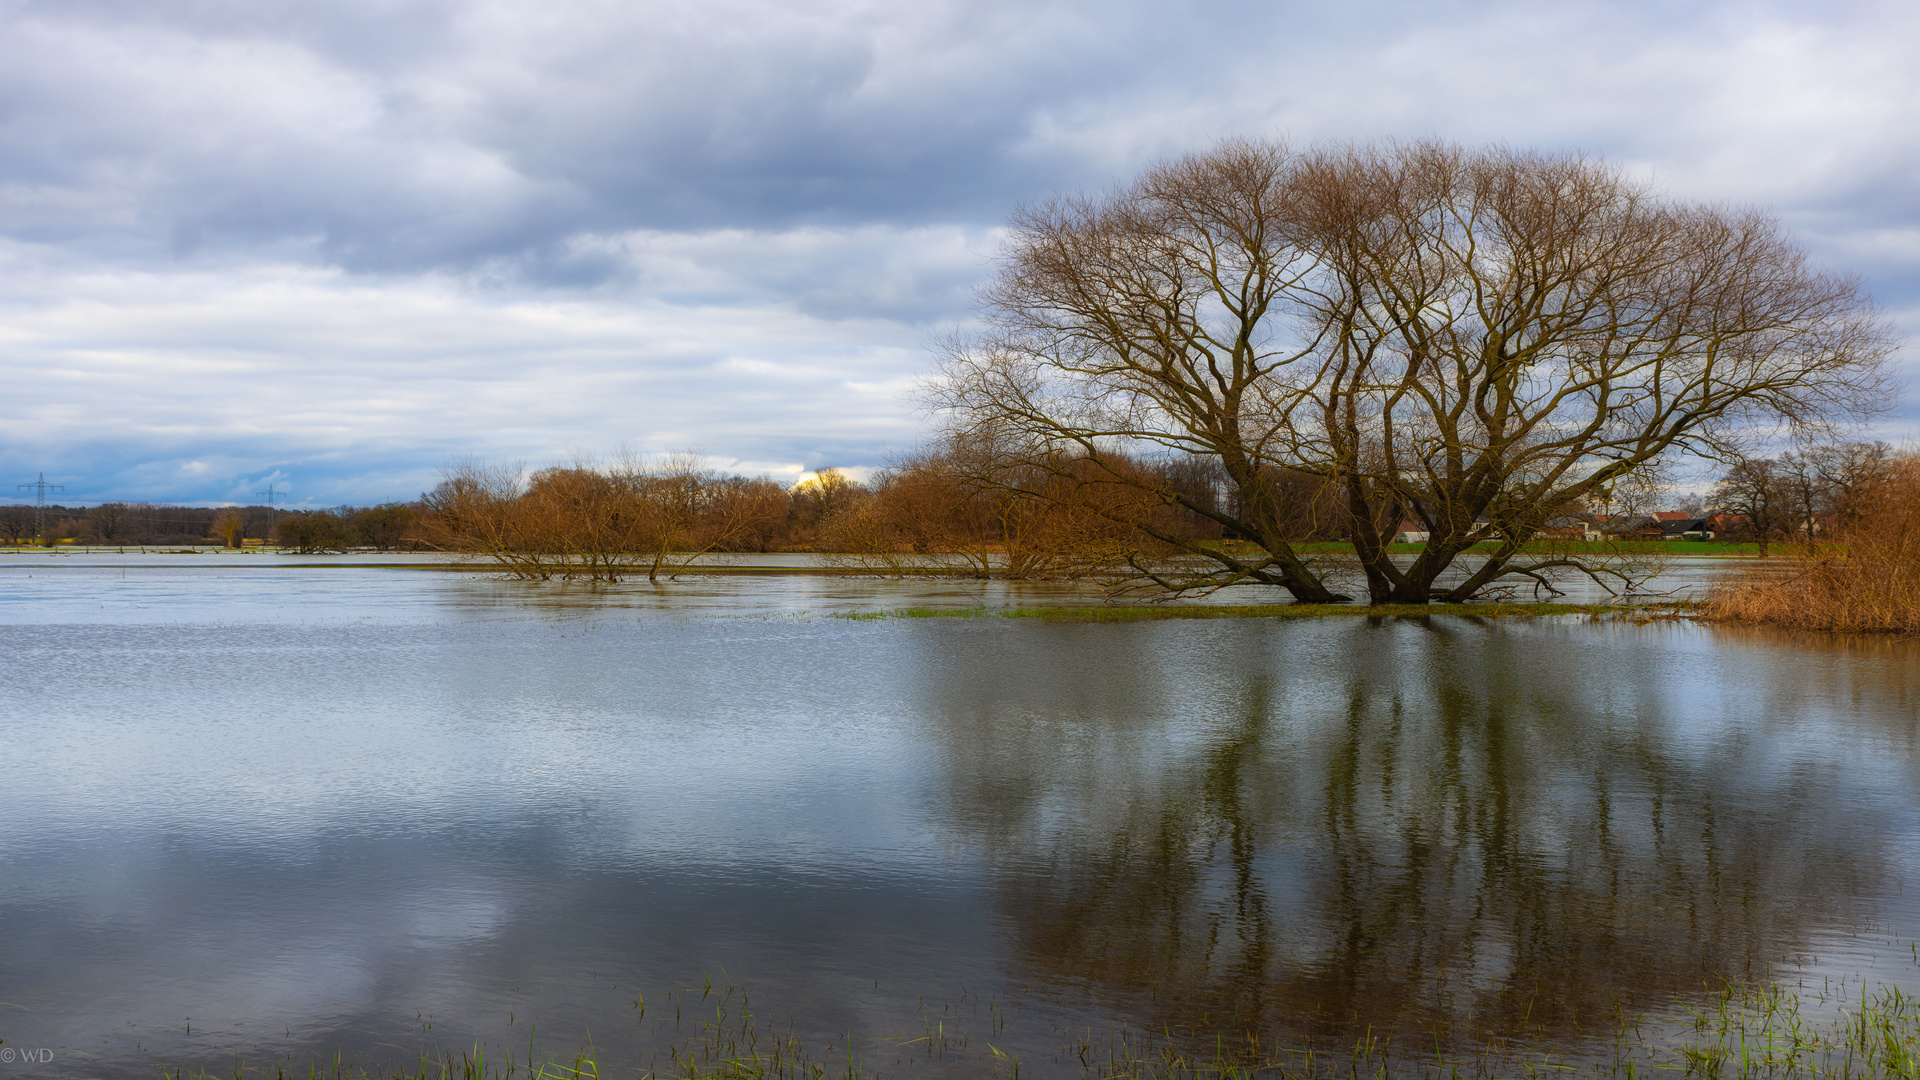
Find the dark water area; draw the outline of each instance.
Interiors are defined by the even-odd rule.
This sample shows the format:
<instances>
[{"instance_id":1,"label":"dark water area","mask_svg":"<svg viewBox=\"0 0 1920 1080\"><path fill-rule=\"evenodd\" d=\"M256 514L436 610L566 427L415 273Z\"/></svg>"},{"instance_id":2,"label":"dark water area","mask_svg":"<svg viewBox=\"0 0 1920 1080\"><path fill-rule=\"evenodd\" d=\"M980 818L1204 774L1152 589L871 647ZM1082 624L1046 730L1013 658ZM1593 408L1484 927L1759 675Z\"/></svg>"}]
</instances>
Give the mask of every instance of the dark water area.
<instances>
[{"instance_id":1,"label":"dark water area","mask_svg":"<svg viewBox=\"0 0 1920 1080\"><path fill-rule=\"evenodd\" d=\"M929 1022L970 1032L970 1069L996 1067L982 1045L1024 1057L1031 1074L1072 1073L1059 1049L1076 1029L1260 1027L1333 1042L1370 1027L1455 1042L1519 1035L1576 1044L1622 1011L1668 1015L1729 979L1920 986L1920 650L1908 643L1614 621L1329 618L1076 625L999 619L841 619L848 610L1059 601L1045 588L740 578L594 590L417 571L69 570L0 574L0 1046L51 1050L51 1060L0 1065L0 1075L150 1075L155 1065L222 1072L329 1058L389 1066L476 1044L566 1056L592 1042L603 1076L632 1074L661 1053L668 1010L711 1010L727 985L750 993L752 1013L871 1066L909 1074Z\"/></svg>"}]
</instances>

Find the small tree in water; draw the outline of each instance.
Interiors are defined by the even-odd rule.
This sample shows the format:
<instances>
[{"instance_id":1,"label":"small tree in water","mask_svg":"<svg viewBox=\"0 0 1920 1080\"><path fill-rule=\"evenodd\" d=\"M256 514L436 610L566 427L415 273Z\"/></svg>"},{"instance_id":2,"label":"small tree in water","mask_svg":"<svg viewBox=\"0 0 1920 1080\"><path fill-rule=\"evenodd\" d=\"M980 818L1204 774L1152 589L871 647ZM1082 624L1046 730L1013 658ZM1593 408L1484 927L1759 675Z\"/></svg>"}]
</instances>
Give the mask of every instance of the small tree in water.
<instances>
[{"instance_id":1,"label":"small tree in water","mask_svg":"<svg viewBox=\"0 0 1920 1080\"><path fill-rule=\"evenodd\" d=\"M1301 533L1274 481L1309 479L1338 510L1374 602L1465 601L1504 581L1609 570L1572 551L1530 548L1548 522L1675 452L1731 457L1757 425L1803 431L1885 408L1890 333L1856 280L1816 270L1766 213L1663 201L1616 168L1593 160L1426 143L1295 152L1271 143L1237 142L1153 168L1112 196L1060 198L1019 212L982 306L988 329L950 343L928 395L960 442L995 448L1003 469L1100 470L1251 541L1252 552L1194 540L1137 518L1138 529L1186 558L1131 567L1173 591L1251 582L1281 587L1303 602L1345 600L1287 539ZM1199 497L1130 464L1157 453L1215 464L1227 498ZM1389 558L1388 544L1409 520L1430 539L1406 567ZM1488 558L1438 584L1465 550L1490 541Z\"/></svg>"},{"instance_id":2,"label":"small tree in water","mask_svg":"<svg viewBox=\"0 0 1920 1080\"><path fill-rule=\"evenodd\" d=\"M576 578L610 582L643 574L652 581L710 551L763 544L766 528L786 516L785 494L769 482L716 476L691 455L678 454L654 464L625 458L605 468L586 460L525 475L519 467L468 463L449 468L440 484L422 500L425 511L415 532L420 545L433 549L492 558L516 576L533 579Z\"/></svg>"}]
</instances>

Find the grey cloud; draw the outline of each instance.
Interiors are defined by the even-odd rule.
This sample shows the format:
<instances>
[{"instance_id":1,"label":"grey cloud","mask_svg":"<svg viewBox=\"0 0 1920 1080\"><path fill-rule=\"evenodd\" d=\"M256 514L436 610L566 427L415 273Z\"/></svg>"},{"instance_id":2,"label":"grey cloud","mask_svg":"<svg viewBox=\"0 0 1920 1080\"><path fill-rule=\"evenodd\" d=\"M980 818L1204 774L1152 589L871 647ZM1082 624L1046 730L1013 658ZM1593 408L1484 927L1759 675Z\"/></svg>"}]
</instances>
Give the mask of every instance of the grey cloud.
<instances>
[{"instance_id":1,"label":"grey cloud","mask_svg":"<svg viewBox=\"0 0 1920 1080\"><path fill-rule=\"evenodd\" d=\"M652 240L693 254L649 271L647 283L586 293L505 288L456 277L367 277L288 266L163 273L0 259L0 350L14 376L0 407L0 466L67 476L73 498L225 499L233 487L278 468L294 479L298 496L357 501L412 497L437 466L469 453L544 462L627 444L646 452L697 446L734 469L792 474L821 455L847 465L872 464L917 440L921 422L901 397L920 362L923 331L887 318L828 319L802 310L772 283L715 269L755 244L752 237L724 236L710 243ZM827 237L762 238L799 262ZM711 288L712 302L663 302L647 289ZM705 282L686 282L681 262L705 275ZM885 237L868 237L866 248L883 249Z\"/></svg>"},{"instance_id":2,"label":"grey cloud","mask_svg":"<svg viewBox=\"0 0 1920 1080\"><path fill-rule=\"evenodd\" d=\"M317 498L407 498L450 455L547 458L575 449L698 447L748 470L873 464L914 441L922 423L904 396L938 328L964 322L1009 208L1057 189L1106 187L1153 159L1234 135L1288 135L1299 141L1435 136L1601 153L1654 177L1676 197L1771 204L1824 262L1858 271L1908 326L1920 303L1920 15L1896 4L1427 3L1150 5L1145 3L618 2L614 0L262 3L257 0L0 0L0 358L11 392L0 400L0 468L70 474L98 497L217 498L279 468Z\"/></svg>"},{"instance_id":3,"label":"grey cloud","mask_svg":"<svg viewBox=\"0 0 1920 1080\"><path fill-rule=\"evenodd\" d=\"M1871 8L1831 8L1821 14L1734 4L1675 15L1668 6L1588 5L1216 5L1171 15L1161 6L1138 4L635 4L582 0L569 4L15 4L0 58L0 180L9 188L4 226L16 236L124 241L141 234L172 254L211 245L309 241L320 258L364 269L452 264L557 245L576 232L1001 220L1009 204L1051 188L1110 182L1150 158L1236 132L1331 137L1429 133L1583 145L1633 158L1664 148L1667 166L1714 168L1716 93L1740 93L1739 71L1765 81L1768 50L1740 47L1772 28L1827 68L1882 15Z\"/></svg>"},{"instance_id":4,"label":"grey cloud","mask_svg":"<svg viewBox=\"0 0 1920 1080\"><path fill-rule=\"evenodd\" d=\"M338 20L234 18L210 5L161 21L147 8L32 6L14 11L1 89L9 231L38 239L107 238L150 229L175 253L207 243L314 237L324 257L354 266L425 265L538 246L578 229L754 227L953 217L990 220L1038 183L1046 165L1012 153L1036 105L1089 94L1132 73L1105 52L1140 43L1113 32L1087 33L1093 17L1063 9L970 7L799 9L784 5L577 5L536 8L475 5L402 27L370 25L362 9ZM1139 15L1116 10L1113 25L1138 27ZM420 40L408 50L390 44L412 34Z\"/></svg>"},{"instance_id":5,"label":"grey cloud","mask_svg":"<svg viewBox=\"0 0 1920 1080\"><path fill-rule=\"evenodd\" d=\"M748 302L789 305L801 313L825 320L882 319L918 325L951 320L964 311L999 242L998 230L935 226L912 229L867 226L856 228L811 227L773 233L735 229L700 233L652 231L577 236L558 256L500 263L500 269L531 282L546 282L565 274L564 266L585 265L581 275L613 280L667 302L691 306Z\"/></svg>"}]
</instances>

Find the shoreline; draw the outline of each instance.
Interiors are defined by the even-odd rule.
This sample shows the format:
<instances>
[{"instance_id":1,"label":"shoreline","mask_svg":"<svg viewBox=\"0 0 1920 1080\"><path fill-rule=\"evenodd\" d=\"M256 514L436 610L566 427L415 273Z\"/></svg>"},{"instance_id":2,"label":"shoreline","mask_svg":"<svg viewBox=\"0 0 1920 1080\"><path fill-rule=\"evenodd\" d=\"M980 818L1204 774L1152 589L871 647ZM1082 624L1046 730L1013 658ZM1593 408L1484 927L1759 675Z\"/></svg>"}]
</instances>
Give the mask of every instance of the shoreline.
<instances>
[{"instance_id":1,"label":"shoreline","mask_svg":"<svg viewBox=\"0 0 1920 1080\"><path fill-rule=\"evenodd\" d=\"M1386 617L1407 618L1450 616L1485 619L1578 616L1597 618L1635 614L1647 618L1682 618L1699 605L1690 601L1663 600L1645 604L1622 603L1608 604L1484 602L1420 605L1318 604L1226 605L1118 604L1107 606L1040 606L989 608L906 608L889 611L837 613L830 617L857 621L936 618L1036 619L1049 622L1091 623L1258 618Z\"/></svg>"}]
</instances>

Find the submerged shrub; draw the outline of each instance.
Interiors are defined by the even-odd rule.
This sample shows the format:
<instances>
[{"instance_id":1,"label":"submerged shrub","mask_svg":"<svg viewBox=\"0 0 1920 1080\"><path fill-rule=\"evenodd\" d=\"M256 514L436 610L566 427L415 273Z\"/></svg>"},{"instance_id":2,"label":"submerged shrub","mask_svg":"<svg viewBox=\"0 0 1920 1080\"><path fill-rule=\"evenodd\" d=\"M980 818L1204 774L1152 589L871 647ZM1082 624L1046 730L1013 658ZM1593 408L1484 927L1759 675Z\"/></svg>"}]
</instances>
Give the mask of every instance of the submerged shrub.
<instances>
[{"instance_id":1,"label":"submerged shrub","mask_svg":"<svg viewBox=\"0 0 1920 1080\"><path fill-rule=\"evenodd\" d=\"M655 464L625 458L606 467L585 460L524 475L518 467L468 463L450 469L439 485L422 500L425 508L411 537L424 548L493 558L515 576L542 580L554 577L615 581L644 572L649 580L706 552L768 546L771 527L786 515L786 494L770 481L718 476L690 455L677 455Z\"/></svg>"}]
</instances>

